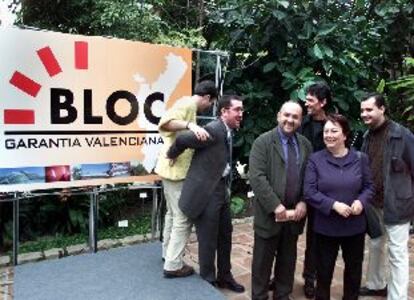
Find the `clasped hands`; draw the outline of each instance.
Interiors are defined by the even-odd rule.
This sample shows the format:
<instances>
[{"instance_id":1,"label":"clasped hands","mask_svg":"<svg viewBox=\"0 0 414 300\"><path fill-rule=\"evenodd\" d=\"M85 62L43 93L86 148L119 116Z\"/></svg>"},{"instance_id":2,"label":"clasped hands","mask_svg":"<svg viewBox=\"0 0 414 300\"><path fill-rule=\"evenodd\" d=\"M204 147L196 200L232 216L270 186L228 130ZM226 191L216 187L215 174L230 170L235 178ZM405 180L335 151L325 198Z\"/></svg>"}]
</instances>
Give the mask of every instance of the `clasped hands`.
<instances>
[{"instance_id":1,"label":"clasped hands","mask_svg":"<svg viewBox=\"0 0 414 300\"><path fill-rule=\"evenodd\" d=\"M363 206L360 200L356 199L357 200L354 200L351 206L348 205L344 203L337 201L335 201L332 208L335 211L340 215L346 218L347 218L351 215L359 215L361 214L363 210Z\"/></svg>"},{"instance_id":2,"label":"clasped hands","mask_svg":"<svg viewBox=\"0 0 414 300\"><path fill-rule=\"evenodd\" d=\"M296 204L296 206L294 210L287 210L285 206L283 204L279 204L276 208L274 212L275 216L275 221L277 222L292 221L299 221L305 217L306 213L306 204L302 201L301 201Z\"/></svg>"}]
</instances>

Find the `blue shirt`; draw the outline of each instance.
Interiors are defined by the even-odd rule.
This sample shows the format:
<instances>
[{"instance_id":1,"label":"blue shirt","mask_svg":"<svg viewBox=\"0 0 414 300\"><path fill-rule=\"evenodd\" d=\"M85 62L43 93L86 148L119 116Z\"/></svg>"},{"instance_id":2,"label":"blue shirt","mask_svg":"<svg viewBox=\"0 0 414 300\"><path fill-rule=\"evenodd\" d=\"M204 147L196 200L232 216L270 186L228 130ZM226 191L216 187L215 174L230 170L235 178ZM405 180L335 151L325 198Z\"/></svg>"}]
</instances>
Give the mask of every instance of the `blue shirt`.
<instances>
[{"instance_id":1,"label":"blue shirt","mask_svg":"<svg viewBox=\"0 0 414 300\"><path fill-rule=\"evenodd\" d=\"M286 163L288 160L288 142L289 138L292 138L293 143L296 153L296 162L298 165L299 161L299 148L297 140L295 136L296 135L293 135L290 137L284 134L280 127L277 127L277 129L279 136L283 149L285 161ZM287 163L286 166L287 168Z\"/></svg>"}]
</instances>

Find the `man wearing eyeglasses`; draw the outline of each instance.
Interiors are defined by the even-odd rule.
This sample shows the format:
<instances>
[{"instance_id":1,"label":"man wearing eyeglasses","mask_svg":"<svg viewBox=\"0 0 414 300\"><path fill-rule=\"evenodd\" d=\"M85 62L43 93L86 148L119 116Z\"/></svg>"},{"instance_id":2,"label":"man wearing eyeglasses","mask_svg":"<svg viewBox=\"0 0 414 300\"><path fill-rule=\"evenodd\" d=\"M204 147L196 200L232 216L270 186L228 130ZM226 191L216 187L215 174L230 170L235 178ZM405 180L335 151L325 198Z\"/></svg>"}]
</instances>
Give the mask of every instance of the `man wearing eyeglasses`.
<instances>
[{"instance_id":1,"label":"man wearing eyeglasses","mask_svg":"<svg viewBox=\"0 0 414 300\"><path fill-rule=\"evenodd\" d=\"M232 242L232 229L230 209L230 193L232 150L232 130L239 129L243 114L243 107L242 98L235 95L225 95L218 102L219 118L209 123L204 127L210 136L206 141L198 140L194 133L188 131L178 136L176 140L172 145L167 154L170 159L178 159L184 150L191 149L195 150L191 165L184 183L179 204L180 209L194 222L199 244L199 254L200 276L213 285L228 289L238 293L244 292L244 287L235 281L231 272L231 265L230 258ZM217 252L217 275L215 264Z\"/></svg>"}]
</instances>

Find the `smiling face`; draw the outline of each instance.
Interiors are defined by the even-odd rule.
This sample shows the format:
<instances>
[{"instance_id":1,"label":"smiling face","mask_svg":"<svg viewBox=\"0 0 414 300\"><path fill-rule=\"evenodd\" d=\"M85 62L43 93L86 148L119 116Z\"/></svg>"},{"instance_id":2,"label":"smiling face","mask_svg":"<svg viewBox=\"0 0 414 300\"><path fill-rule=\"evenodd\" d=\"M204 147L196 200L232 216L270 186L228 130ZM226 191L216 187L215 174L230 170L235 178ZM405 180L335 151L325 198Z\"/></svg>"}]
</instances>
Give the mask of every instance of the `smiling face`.
<instances>
[{"instance_id":1,"label":"smiling face","mask_svg":"<svg viewBox=\"0 0 414 300\"><path fill-rule=\"evenodd\" d=\"M336 150L340 149L345 148L346 136L343 131L342 127L337 123L329 120L325 123L324 127L323 136L325 145L328 150Z\"/></svg>"},{"instance_id":2,"label":"smiling face","mask_svg":"<svg viewBox=\"0 0 414 300\"><path fill-rule=\"evenodd\" d=\"M308 114L314 116L318 116L324 113L324 108L326 104L326 99L319 100L317 97L308 93L306 96L305 105Z\"/></svg>"},{"instance_id":3,"label":"smiling face","mask_svg":"<svg viewBox=\"0 0 414 300\"><path fill-rule=\"evenodd\" d=\"M228 127L232 129L236 129L240 128L240 125L243 118L243 105L242 101L241 101L233 99L230 102L230 106L227 108L222 108L221 111L221 117Z\"/></svg>"},{"instance_id":4,"label":"smiling face","mask_svg":"<svg viewBox=\"0 0 414 300\"><path fill-rule=\"evenodd\" d=\"M302 109L299 104L292 102L287 102L283 104L277 116L278 125L279 127L285 135L293 135L300 125L302 118Z\"/></svg>"},{"instance_id":5,"label":"smiling face","mask_svg":"<svg viewBox=\"0 0 414 300\"><path fill-rule=\"evenodd\" d=\"M385 120L385 108L384 106L378 107L377 105L374 97L371 97L366 100L361 102L361 117L363 121L368 127L372 128L376 128L382 124Z\"/></svg>"}]
</instances>

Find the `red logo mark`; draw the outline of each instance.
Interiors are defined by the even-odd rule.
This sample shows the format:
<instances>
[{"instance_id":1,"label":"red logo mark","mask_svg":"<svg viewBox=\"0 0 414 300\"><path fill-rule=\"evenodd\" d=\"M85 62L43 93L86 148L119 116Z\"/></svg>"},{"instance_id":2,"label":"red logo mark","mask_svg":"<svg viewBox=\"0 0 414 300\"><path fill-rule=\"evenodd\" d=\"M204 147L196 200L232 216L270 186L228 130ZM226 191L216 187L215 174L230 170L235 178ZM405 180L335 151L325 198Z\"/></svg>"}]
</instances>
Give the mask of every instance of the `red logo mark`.
<instances>
[{"instance_id":1,"label":"red logo mark","mask_svg":"<svg viewBox=\"0 0 414 300\"><path fill-rule=\"evenodd\" d=\"M15 71L15 72L10 80L10 83L22 91L29 95L33 97L36 97L41 88L41 85L36 82L18 71Z\"/></svg>"},{"instance_id":2,"label":"red logo mark","mask_svg":"<svg viewBox=\"0 0 414 300\"><path fill-rule=\"evenodd\" d=\"M36 98L42 86L38 83L22 73L18 71L15 71L10 80L10 84L32 97ZM14 109L4 109L4 124L35 124L35 115L34 110ZM47 46L36 51L42 63L50 77L52 77L62 72L62 70L52 50L49 46ZM88 43L81 41L75 41L75 69L86 70L88 69Z\"/></svg>"},{"instance_id":3,"label":"red logo mark","mask_svg":"<svg viewBox=\"0 0 414 300\"><path fill-rule=\"evenodd\" d=\"M34 112L33 110L27 110L11 109L8 109L4 110L4 123L7 124L34 124L35 119Z\"/></svg>"},{"instance_id":4,"label":"red logo mark","mask_svg":"<svg viewBox=\"0 0 414 300\"><path fill-rule=\"evenodd\" d=\"M62 72L61 68L52 51L48 46L37 51L39 57L47 71L50 77L52 77Z\"/></svg>"},{"instance_id":5,"label":"red logo mark","mask_svg":"<svg viewBox=\"0 0 414 300\"><path fill-rule=\"evenodd\" d=\"M76 42L75 43L75 68L78 69L88 69L88 46L87 42L83 42L80 41Z\"/></svg>"}]
</instances>

